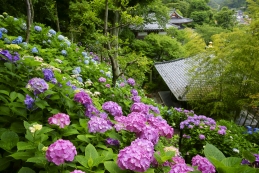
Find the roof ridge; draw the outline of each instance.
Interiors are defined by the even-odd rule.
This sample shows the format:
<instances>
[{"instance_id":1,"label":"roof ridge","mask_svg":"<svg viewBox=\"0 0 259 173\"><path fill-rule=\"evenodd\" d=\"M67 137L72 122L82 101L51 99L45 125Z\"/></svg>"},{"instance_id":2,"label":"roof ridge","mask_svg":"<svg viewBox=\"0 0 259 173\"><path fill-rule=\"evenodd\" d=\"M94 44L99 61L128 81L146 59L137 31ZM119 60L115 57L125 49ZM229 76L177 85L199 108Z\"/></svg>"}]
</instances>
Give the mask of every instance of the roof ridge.
<instances>
[{"instance_id":1,"label":"roof ridge","mask_svg":"<svg viewBox=\"0 0 259 173\"><path fill-rule=\"evenodd\" d=\"M175 59L167 61L159 62L155 62L155 66L157 64L164 64L178 61L183 59L187 59L185 58L177 58L179 59Z\"/></svg>"}]
</instances>

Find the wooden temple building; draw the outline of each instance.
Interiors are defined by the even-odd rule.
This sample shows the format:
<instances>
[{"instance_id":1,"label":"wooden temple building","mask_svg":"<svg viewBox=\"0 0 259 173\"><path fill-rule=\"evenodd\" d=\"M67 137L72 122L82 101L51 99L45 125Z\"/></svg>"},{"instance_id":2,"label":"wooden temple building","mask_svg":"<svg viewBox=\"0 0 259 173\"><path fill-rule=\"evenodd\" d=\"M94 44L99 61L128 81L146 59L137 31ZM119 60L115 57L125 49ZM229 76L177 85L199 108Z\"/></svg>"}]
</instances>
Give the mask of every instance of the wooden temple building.
<instances>
[{"instance_id":1,"label":"wooden temple building","mask_svg":"<svg viewBox=\"0 0 259 173\"><path fill-rule=\"evenodd\" d=\"M176 12L175 8L174 10L170 12L170 18L168 22L165 26L165 27L160 26L158 22L156 22L144 24L140 26L133 26L135 25L130 26L130 28L134 33L136 38L141 39L142 39L147 35L151 33L155 33L163 35L166 35L166 29L170 29L168 28L173 27L180 29L184 26L182 25L185 24L193 22L193 20L189 18L185 18Z\"/></svg>"}]
</instances>

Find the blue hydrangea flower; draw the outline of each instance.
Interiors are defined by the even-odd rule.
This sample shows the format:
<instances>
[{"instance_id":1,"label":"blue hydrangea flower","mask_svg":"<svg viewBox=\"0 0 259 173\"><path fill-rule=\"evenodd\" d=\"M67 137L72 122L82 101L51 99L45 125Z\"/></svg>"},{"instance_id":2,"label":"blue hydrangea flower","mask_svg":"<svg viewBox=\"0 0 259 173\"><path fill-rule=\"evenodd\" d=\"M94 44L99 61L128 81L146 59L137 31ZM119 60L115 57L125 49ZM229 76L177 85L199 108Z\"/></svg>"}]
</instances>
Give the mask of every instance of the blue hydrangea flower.
<instances>
[{"instance_id":1,"label":"blue hydrangea flower","mask_svg":"<svg viewBox=\"0 0 259 173\"><path fill-rule=\"evenodd\" d=\"M35 47L33 47L31 51L31 52L36 54L37 53L39 52L37 48Z\"/></svg>"},{"instance_id":2,"label":"blue hydrangea flower","mask_svg":"<svg viewBox=\"0 0 259 173\"><path fill-rule=\"evenodd\" d=\"M102 70L99 71L104 74L104 71Z\"/></svg>"},{"instance_id":3,"label":"blue hydrangea flower","mask_svg":"<svg viewBox=\"0 0 259 173\"><path fill-rule=\"evenodd\" d=\"M66 50L62 50L61 53L64 57L65 56L67 55L67 51Z\"/></svg>"},{"instance_id":4,"label":"blue hydrangea flower","mask_svg":"<svg viewBox=\"0 0 259 173\"><path fill-rule=\"evenodd\" d=\"M14 17L14 21L17 21L19 19L15 18Z\"/></svg>"},{"instance_id":5,"label":"blue hydrangea flower","mask_svg":"<svg viewBox=\"0 0 259 173\"><path fill-rule=\"evenodd\" d=\"M51 40L47 40L48 43L51 43Z\"/></svg>"},{"instance_id":6,"label":"blue hydrangea flower","mask_svg":"<svg viewBox=\"0 0 259 173\"><path fill-rule=\"evenodd\" d=\"M0 28L0 30L3 34L7 34L8 30L7 32L7 29L3 28Z\"/></svg>"},{"instance_id":7,"label":"blue hydrangea flower","mask_svg":"<svg viewBox=\"0 0 259 173\"><path fill-rule=\"evenodd\" d=\"M81 77L77 77L77 79L79 82L83 82L83 79Z\"/></svg>"},{"instance_id":8,"label":"blue hydrangea flower","mask_svg":"<svg viewBox=\"0 0 259 173\"><path fill-rule=\"evenodd\" d=\"M60 41L64 40L65 37L63 35L59 35L58 38Z\"/></svg>"},{"instance_id":9,"label":"blue hydrangea flower","mask_svg":"<svg viewBox=\"0 0 259 173\"><path fill-rule=\"evenodd\" d=\"M80 73L81 73L81 68L80 67L76 67L75 70L79 71L77 72Z\"/></svg>"},{"instance_id":10,"label":"blue hydrangea flower","mask_svg":"<svg viewBox=\"0 0 259 173\"><path fill-rule=\"evenodd\" d=\"M49 32L51 35L56 35L56 31L52 29L50 29Z\"/></svg>"},{"instance_id":11,"label":"blue hydrangea flower","mask_svg":"<svg viewBox=\"0 0 259 173\"><path fill-rule=\"evenodd\" d=\"M67 46L69 46L70 48L71 42L67 40L66 41Z\"/></svg>"},{"instance_id":12,"label":"blue hydrangea flower","mask_svg":"<svg viewBox=\"0 0 259 173\"><path fill-rule=\"evenodd\" d=\"M44 80L48 81L48 82L52 80L54 78L54 74L52 70L50 69L44 69L42 70L44 75Z\"/></svg>"},{"instance_id":13,"label":"blue hydrangea flower","mask_svg":"<svg viewBox=\"0 0 259 173\"><path fill-rule=\"evenodd\" d=\"M80 74L79 73L75 68L73 71L72 69L72 73L76 75L76 74Z\"/></svg>"},{"instance_id":14,"label":"blue hydrangea flower","mask_svg":"<svg viewBox=\"0 0 259 173\"><path fill-rule=\"evenodd\" d=\"M85 60L84 62L87 66L89 64L89 60Z\"/></svg>"},{"instance_id":15,"label":"blue hydrangea flower","mask_svg":"<svg viewBox=\"0 0 259 173\"><path fill-rule=\"evenodd\" d=\"M35 31L40 32L42 31L42 28L40 26L36 26L34 27Z\"/></svg>"},{"instance_id":16,"label":"blue hydrangea flower","mask_svg":"<svg viewBox=\"0 0 259 173\"><path fill-rule=\"evenodd\" d=\"M87 55L87 53L86 52L82 52L82 54L85 58Z\"/></svg>"},{"instance_id":17,"label":"blue hydrangea flower","mask_svg":"<svg viewBox=\"0 0 259 173\"><path fill-rule=\"evenodd\" d=\"M93 59L91 59L91 62L94 62L92 63L97 62Z\"/></svg>"},{"instance_id":18,"label":"blue hydrangea flower","mask_svg":"<svg viewBox=\"0 0 259 173\"><path fill-rule=\"evenodd\" d=\"M32 109L34 104L35 100L27 94L25 99L24 102L27 108L28 109Z\"/></svg>"},{"instance_id":19,"label":"blue hydrangea flower","mask_svg":"<svg viewBox=\"0 0 259 173\"><path fill-rule=\"evenodd\" d=\"M47 43L44 39L42 43L45 44Z\"/></svg>"},{"instance_id":20,"label":"blue hydrangea flower","mask_svg":"<svg viewBox=\"0 0 259 173\"><path fill-rule=\"evenodd\" d=\"M11 44L18 44L22 43L23 38L20 36L19 36L11 42L13 43Z\"/></svg>"},{"instance_id":21,"label":"blue hydrangea flower","mask_svg":"<svg viewBox=\"0 0 259 173\"><path fill-rule=\"evenodd\" d=\"M0 30L0 40L2 37L2 32Z\"/></svg>"}]
</instances>

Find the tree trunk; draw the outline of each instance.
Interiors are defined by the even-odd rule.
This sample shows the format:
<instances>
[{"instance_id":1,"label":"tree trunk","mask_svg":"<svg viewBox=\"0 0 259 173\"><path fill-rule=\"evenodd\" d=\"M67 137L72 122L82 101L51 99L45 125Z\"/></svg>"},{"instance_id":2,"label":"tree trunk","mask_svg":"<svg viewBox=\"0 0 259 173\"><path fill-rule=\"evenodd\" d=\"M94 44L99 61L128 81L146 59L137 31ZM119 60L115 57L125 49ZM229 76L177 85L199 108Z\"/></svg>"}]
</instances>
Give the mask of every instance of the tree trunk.
<instances>
[{"instance_id":1,"label":"tree trunk","mask_svg":"<svg viewBox=\"0 0 259 173\"><path fill-rule=\"evenodd\" d=\"M27 27L26 32L26 42L29 43L30 32L31 18L31 11L30 0L26 0L27 14L27 19L26 23Z\"/></svg>"},{"instance_id":2,"label":"tree trunk","mask_svg":"<svg viewBox=\"0 0 259 173\"><path fill-rule=\"evenodd\" d=\"M60 32L59 18L58 15L57 0L55 3L55 13L56 21L57 31Z\"/></svg>"},{"instance_id":3,"label":"tree trunk","mask_svg":"<svg viewBox=\"0 0 259 173\"><path fill-rule=\"evenodd\" d=\"M31 15L30 24L32 24L34 19L34 10L32 0L29 0L31 11Z\"/></svg>"},{"instance_id":4,"label":"tree trunk","mask_svg":"<svg viewBox=\"0 0 259 173\"><path fill-rule=\"evenodd\" d=\"M108 25L108 0L105 0L105 11L104 24L104 35L107 36L107 31L108 27L107 29Z\"/></svg>"}]
</instances>

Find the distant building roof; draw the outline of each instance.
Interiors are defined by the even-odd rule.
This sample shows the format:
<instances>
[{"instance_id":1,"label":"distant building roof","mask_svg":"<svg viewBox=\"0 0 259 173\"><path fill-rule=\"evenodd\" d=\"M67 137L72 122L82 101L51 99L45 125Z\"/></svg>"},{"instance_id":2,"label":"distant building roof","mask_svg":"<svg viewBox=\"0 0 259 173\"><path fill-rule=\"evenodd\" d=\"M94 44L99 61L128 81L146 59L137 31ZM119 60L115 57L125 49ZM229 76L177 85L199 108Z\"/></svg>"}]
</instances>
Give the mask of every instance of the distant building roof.
<instances>
[{"instance_id":1,"label":"distant building roof","mask_svg":"<svg viewBox=\"0 0 259 173\"><path fill-rule=\"evenodd\" d=\"M148 23L150 24L145 24L140 26L136 26L132 25L131 24L130 29L138 31L165 31L163 30L167 29L171 27L174 27L179 28L179 26L172 24L166 24L165 28L161 26L157 23Z\"/></svg>"},{"instance_id":2,"label":"distant building roof","mask_svg":"<svg viewBox=\"0 0 259 173\"><path fill-rule=\"evenodd\" d=\"M171 12L170 17L170 19L168 23L171 24L181 24L193 22L193 19L187 18L185 18L178 13L177 13L175 9Z\"/></svg>"},{"instance_id":3,"label":"distant building roof","mask_svg":"<svg viewBox=\"0 0 259 173\"><path fill-rule=\"evenodd\" d=\"M201 92L205 92L205 90L209 87L206 87L202 84L204 79L198 80L193 80L190 74L189 75L190 70L192 70L197 63L194 62L192 58L185 58L183 59L178 59L170 61L162 62L155 63L155 67L160 75L176 98L177 100L182 101L193 100L198 99L200 93L198 92L191 92L195 90L195 86L197 90L197 86L202 86L198 89L203 91Z\"/></svg>"}]
</instances>

